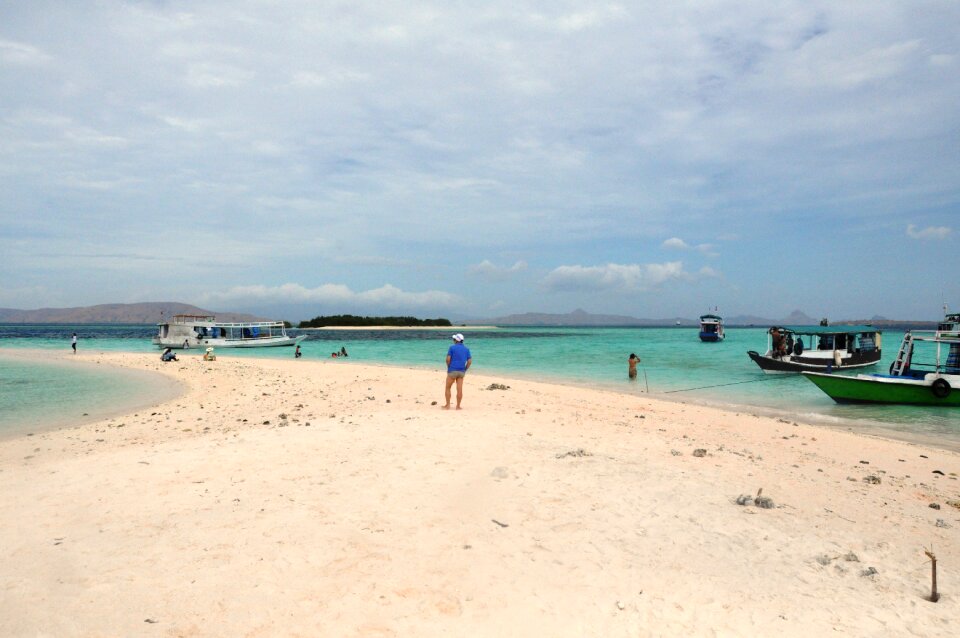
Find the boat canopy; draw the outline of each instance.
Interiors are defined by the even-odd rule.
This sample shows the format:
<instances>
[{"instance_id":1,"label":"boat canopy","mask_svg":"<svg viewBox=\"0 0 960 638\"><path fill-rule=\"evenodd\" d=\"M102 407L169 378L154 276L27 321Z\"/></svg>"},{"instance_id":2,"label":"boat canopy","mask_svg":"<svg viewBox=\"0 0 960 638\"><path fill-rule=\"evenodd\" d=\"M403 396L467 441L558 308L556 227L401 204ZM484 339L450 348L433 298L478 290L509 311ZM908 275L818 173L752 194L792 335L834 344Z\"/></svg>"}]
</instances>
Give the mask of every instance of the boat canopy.
<instances>
[{"instance_id":1,"label":"boat canopy","mask_svg":"<svg viewBox=\"0 0 960 638\"><path fill-rule=\"evenodd\" d=\"M812 335L841 335L839 334L853 335L865 333L878 333L882 331L874 326L864 325L851 325L847 326L841 325L834 325L830 326L783 326L778 328L797 334Z\"/></svg>"},{"instance_id":2,"label":"boat canopy","mask_svg":"<svg viewBox=\"0 0 960 638\"><path fill-rule=\"evenodd\" d=\"M699 317L701 321L710 319L719 321L722 320L722 317L712 314L706 314Z\"/></svg>"}]
</instances>

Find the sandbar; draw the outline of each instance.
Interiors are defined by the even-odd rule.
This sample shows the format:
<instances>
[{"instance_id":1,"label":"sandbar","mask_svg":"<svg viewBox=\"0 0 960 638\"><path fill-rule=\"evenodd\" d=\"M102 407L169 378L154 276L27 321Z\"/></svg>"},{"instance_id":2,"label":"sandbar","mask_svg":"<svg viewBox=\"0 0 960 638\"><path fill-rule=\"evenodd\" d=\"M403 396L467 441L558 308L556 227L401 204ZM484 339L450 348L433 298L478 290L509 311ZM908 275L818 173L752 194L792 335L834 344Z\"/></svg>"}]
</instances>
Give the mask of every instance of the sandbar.
<instances>
[{"instance_id":1,"label":"sandbar","mask_svg":"<svg viewBox=\"0 0 960 638\"><path fill-rule=\"evenodd\" d=\"M463 411L442 411L443 371L337 362L220 357L211 363L189 355L165 365L154 354L92 353L80 355L110 365L165 374L186 385L185 394L154 408L0 444L0 635L110 636L675 636L950 635L960 609L957 570L960 560L960 456L956 452L844 432L757 414L660 401L655 398L469 373ZM930 603L931 568L926 549L939 559L941 599Z\"/></svg>"}]
</instances>

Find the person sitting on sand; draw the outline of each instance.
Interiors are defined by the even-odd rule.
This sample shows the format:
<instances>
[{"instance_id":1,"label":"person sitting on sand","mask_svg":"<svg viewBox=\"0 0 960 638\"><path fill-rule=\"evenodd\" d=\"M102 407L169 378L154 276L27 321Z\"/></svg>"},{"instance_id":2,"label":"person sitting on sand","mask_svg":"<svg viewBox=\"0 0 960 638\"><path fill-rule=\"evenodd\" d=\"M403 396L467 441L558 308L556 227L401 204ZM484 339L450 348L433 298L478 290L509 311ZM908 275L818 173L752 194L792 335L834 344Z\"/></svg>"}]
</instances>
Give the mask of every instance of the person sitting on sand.
<instances>
[{"instance_id":1,"label":"person sitting on sand","mask_svg":"<svg viewBox=\"0 0 960 638\"><path fill-rule=\"evenodd\" d=\"M628 377L631 379L636 379L637 375L637 365L640 361L640 359L635 353L631 353L628 359Z\"/></svg>"},{"instance_id":2,"label":"person sitting on sand","mask_svg":"<svg viewBox=\"0 0 960 638\"><path fill-rule=\"evenodd\" d=\"M174 361L178 361L176 354L172 352L172 348L167 347L161 356L161 360L164 362Z\"/></svg>"}]
</instances>

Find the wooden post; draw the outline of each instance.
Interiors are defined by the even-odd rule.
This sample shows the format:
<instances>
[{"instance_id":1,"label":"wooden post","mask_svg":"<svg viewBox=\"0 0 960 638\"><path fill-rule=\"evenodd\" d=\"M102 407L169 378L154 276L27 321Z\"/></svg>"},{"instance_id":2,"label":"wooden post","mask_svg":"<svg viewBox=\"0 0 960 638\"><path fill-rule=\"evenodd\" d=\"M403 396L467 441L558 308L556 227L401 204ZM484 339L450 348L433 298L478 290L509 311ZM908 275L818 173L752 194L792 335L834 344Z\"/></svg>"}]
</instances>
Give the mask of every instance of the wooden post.
<instances>
[{"instance_id":1,"label":"wooden post","mask_svg":"<svg viewBox=\"0 0 960 638\"><path fill-rule=\"evenodd\" d=\"M925 554L931 559L932 575L932 585L931 594L929 600L935 603L939 601L939 594L937 591L936 556L930 551L925 551Z\"/></svg>"}]
</instances>

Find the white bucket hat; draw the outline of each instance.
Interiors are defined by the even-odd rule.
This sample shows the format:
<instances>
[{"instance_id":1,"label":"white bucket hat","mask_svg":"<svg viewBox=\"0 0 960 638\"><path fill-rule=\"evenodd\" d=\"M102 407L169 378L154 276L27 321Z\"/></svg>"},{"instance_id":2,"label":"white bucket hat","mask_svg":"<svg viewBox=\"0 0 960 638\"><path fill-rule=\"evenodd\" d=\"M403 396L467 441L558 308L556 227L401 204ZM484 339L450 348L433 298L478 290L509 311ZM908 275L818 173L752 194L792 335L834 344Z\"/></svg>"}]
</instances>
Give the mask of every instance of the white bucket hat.
<instances>
[{"instance_id":1,"label":"white bucket hat","mask_svg":"<svg viewBox=\"0 0 960 638\"><path fill-rule=\"evenodd\" d=\"M452 339L457 342L463 342L464 340L464 336L459 333L452 335Z\"/></svg>"}]
</instances>

